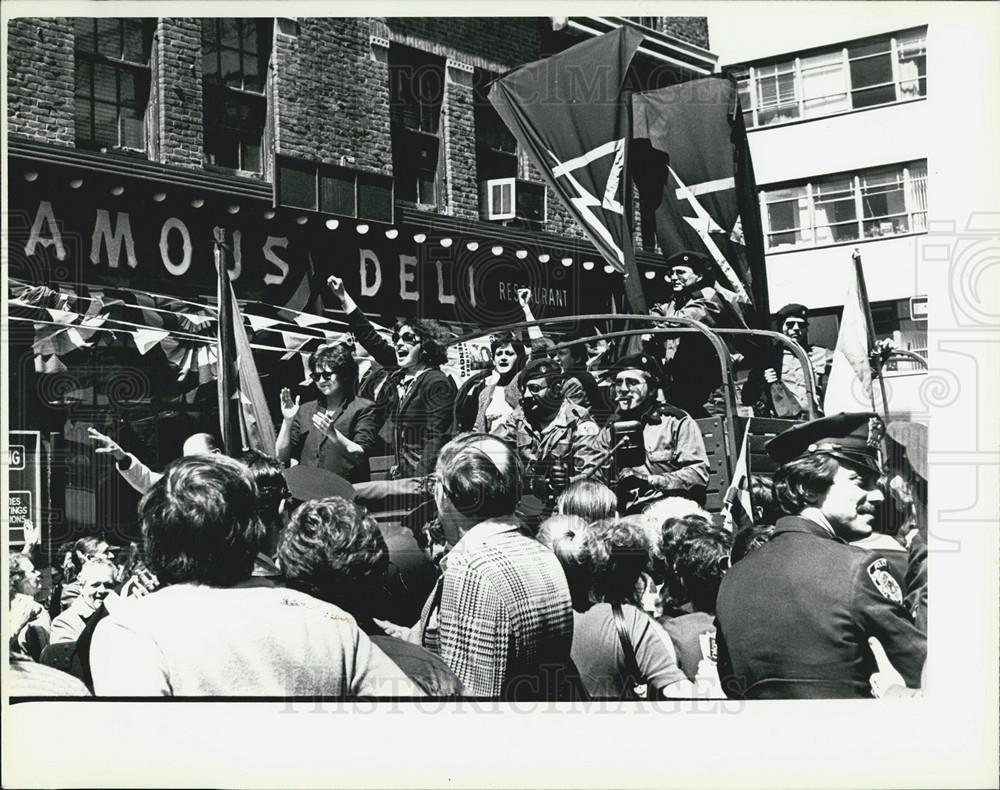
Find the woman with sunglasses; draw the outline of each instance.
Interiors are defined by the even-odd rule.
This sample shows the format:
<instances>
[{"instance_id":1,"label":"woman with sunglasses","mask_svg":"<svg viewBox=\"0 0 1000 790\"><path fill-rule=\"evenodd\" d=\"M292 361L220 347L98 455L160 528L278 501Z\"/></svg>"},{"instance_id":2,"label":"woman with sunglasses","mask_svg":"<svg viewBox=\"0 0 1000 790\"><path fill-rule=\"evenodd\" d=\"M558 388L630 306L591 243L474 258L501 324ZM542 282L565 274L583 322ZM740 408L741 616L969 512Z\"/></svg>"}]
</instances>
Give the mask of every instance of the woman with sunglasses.
<instances>
[{"instance_id":1,"label":"woman with sunglasses","mask_svg":"<svg viewBox=\"0 0 1000 790\"><path fill-rule=\"evenodd\" d=\"M376 416L373 402L357 396L358 366L348 345L339 343L322 347L312 354L309 360L311 375L322 397L301 406L298 395L293 402L289 388L282 389L280 397L283 420L276 442L276 455L284 464L294 457L302 465L324 469L340 476L351 482L363 482L370 478L369 456L376 440Z\"/></svg>"},{"instance_id":2,"label":"woman with sunglasses","mask_svg":"<svg viewBox=\"0 0 1000 790\"><path fill-rule=\"evenodd\" d=\"M330 276L327 283L341 304L356 340L389 373L376 396L376 411L381 427L379 432L395 462L390 475L395 478L426 476L434 470L438 454L452 433L453 411L456 395L455 383L439 369L447 358L442 340L443 332L436 322L427 320L402 320L394 330L391 345L378 333L347 291L341 278Z\"/></svg>"}]
</instances>

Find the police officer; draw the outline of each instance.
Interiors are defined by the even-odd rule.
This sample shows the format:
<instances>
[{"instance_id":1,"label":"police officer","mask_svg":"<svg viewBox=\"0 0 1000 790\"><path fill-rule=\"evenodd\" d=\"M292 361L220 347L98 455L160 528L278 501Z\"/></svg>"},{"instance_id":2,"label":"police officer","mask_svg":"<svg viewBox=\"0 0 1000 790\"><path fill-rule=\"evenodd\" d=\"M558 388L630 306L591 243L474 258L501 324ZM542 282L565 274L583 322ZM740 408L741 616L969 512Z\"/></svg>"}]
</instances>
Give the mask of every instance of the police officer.
<instances>
[{"instance_id":1,"label":"police officer","mask_svg":"<svg viewBox=\"0 0 1000 790\"><path fill-rule=\"evenodd\" d=\"M546 504L551 506L573 476L591 471L590 477L604 482L601 460L607 455L598 425L584 408L564 400L561 390L563 373L558 363L547 358L531 359L518 376L518 384L521 394L521 403L494 431L494 435L515 445L525 467L525 472Z\"/></svg>"},{"instance_id":2,"label":"police officer","mask_svg":"<svg viewBox=\"0 0 1000 790\"><path fill-rule=\"evenodd\" d=\"M876 452L884 427L873 413L841 414L797 425L769 441L765 450L780 467L773 479L776 501L788 515L778 520L771 541L733 565L722 581L717 603L717 640L720 678L728 696L746 698L868 698L870 676L877 670L869 639L875 636L910 688L918 687L927 644L904 604L902 580L894 576L886 559L849 543L871 534L873 517L883 497L876 484L882 472Z\"/></svg>"},{"instance_id":3,"label":"police officer","mask_svg":"<svg viewBox=\"0 0 1000 790\"><path fill-rule=\"evenodd\" d=\"M621 513L636 512L652 501L675 495L682 496L704 503L705 489L709 479L709 466L703 437L695 421L681 408L657 400L663 370L654 356L639 353L619 360L611 370L615 415L604 430L605 442L609 447L616 443L615 425L627 421L638 421L642 427L645 462L640 466L617 469Z\"/></svg>"},{"instance_id":4,"label":"police officer","mask_svg":"<svg viewBox=\"0 0 1000 790\"><path fill-rule=\"evenodd\" d=\"M696 320L710 327L731 327L746 326L743 320L712 285L713 279L709 259L704 255L690 251L681 251L665 260L672 285L672 297L670 301L653 307L650 313ZM671 402L695 418L707 416L706 403L711 400L713 391L722 383L720 363L714 349L706 338L689 333L666 341L665 361L670 380Z\"/></svg>"}]
</instances>

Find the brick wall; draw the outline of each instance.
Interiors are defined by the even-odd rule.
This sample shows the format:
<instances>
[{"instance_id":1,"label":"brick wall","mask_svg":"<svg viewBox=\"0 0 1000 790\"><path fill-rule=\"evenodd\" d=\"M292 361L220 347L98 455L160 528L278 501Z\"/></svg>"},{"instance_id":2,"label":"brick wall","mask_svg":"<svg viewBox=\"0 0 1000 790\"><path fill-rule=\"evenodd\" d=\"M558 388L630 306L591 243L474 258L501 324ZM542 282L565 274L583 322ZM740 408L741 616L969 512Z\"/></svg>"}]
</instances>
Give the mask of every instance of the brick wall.
<instances>
[{"instance_id":1,"label":"brick wall","mask_svg":"<svg viewBox=\"0 0 1000 790\"><path fill-rule=\"evenodd\" d=\"M444 136L444 149L447 159L446 172L446 213L469 219L479 219L475 132L473 75L471 66L449 58L445 68L445 94L442 109L442 132Z\"/></svg>"},{"instance_id":2,"label":"brick wall","mask_svg":"<svg viewBox=\"0 0 1000 790\"><path fill-rule=\"evenodd\" d=\"M297 36L278 32L275 37L274 103L277 117L276 136L277 152L285 155L329 162L339 162L341 156L348 157L347 164L358 169L391 173L392 161L389 127L389 95L388 72L384 47L370 42L371 35L384 36L384 26L372 19L299 19Z\"/></svg>"},{"instance_id":3,"label":"brick wall","mask_svg":"<svg viewBox=\"0 0 1000 790\"><path fill-rule=\"evenodd\" d=\"M65 146L74 146L74 65L72 20L64 18L47 19L33 18L10 19L8 30L7 94L8 104L8 129L11 134Z\"/></svg>"},{"instance_id":4,"label":"brick wall","mask_svg":"<svg viewBox=\"0 0 1000 790\"><path fill-rule=\"evenodd\" d=\"M446 57L452 56L471 65L490 70L505 70L538 58L541 51L545 34L551 31L551 24L547 17L498 17L462 18L429 16L389 18L385 20L392 40Z\"/></svg>"},{"instance_id":5,"label":"brick wall","mask_svg":"<svg viewBox=\"0 0 1000 790\"><path fill-rule=\"evenodd\" d=\"M708 22L706 17L663 17L662 22L662 32L706 49L710 48Z\"/></svg>"},{"instance_id":6,"label":"brick wall","mask_svg":"<svg viewBox=\"0 0 1000 790\"><path fill-rule=\"evenodd\" d=\"M157 94L157 125L156 158L163 163L197 168L203 165L203 157L201 25L200 20L183 18L163 18L158 20L152 60L152 76Z\"/></svg>"}]
</instances>

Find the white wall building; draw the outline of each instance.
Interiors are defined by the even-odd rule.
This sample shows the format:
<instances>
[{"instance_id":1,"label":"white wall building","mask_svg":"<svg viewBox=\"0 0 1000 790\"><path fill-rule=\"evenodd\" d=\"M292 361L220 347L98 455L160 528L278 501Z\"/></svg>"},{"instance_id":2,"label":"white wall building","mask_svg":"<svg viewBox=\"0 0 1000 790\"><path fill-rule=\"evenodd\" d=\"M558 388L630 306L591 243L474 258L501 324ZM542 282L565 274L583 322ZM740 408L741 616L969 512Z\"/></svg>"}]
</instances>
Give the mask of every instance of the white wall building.
<instances>
[{"instance_id":1,"label":"white wall building","mask_svg":"<svg viewBox=\"0 0 1000 790\"><path fill-rule=\"evenodd\" d=\"M927 347L926 304L917 273L920 240L926 236L933 179L928 179L934 90L944 90L927 71L928 25L912 13L888 17L823 19L824 13L801 25L794 8L787 18L775 10L768 15L769 29L761 29L727 4L726 16L710 17L711 48L720 56L720 70L733 73L738 79L760 197L766 247L771 310L790 302L805 304L813 313L811 339L832 348L856 247L861 254L878 336L894 338L899 347L924 353Z\"/></svg>"}]
</instances>

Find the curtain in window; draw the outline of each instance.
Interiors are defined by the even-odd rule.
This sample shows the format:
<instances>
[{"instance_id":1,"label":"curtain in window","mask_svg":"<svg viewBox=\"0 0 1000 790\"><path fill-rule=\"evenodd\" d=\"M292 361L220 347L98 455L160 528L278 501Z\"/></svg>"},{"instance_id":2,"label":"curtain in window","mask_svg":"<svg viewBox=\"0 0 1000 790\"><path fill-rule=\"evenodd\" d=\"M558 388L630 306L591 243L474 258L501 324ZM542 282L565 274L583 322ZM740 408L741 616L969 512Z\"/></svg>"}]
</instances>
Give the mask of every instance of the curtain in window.
<instances>
[{"instance_id":1,"label":"curtain in window","mask_svg":"<svg viewBox=\"0 0 1000 790\"><path fill-rule=\"evenodd\" d=\"M925 231L927 227L927 191L926 187L927 171L926 162L910 164L907 169L908 177L906 183L906 204L911 216L911 231Z\"/></svg>"},{"instance_id":2,"label":"curtain in window","mask_svg":"<svg viewBox=\"0 0 1000 790\"><path fill-rule=\"evenodd\" d=\"M807 117L826 115L845 110L850 109L850 103L848 98L846 74L841 52L837 51L803 58L800 60L804 114Z\"/></svg>"}]
</instances>

